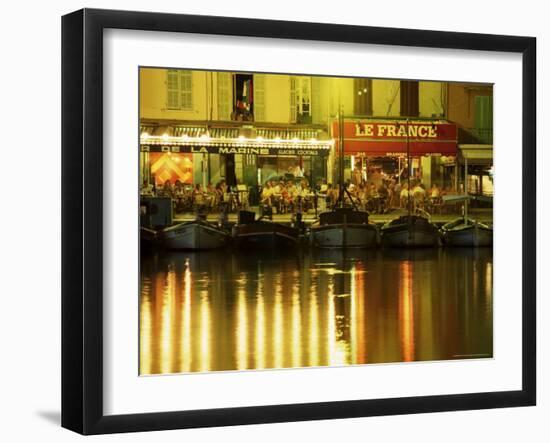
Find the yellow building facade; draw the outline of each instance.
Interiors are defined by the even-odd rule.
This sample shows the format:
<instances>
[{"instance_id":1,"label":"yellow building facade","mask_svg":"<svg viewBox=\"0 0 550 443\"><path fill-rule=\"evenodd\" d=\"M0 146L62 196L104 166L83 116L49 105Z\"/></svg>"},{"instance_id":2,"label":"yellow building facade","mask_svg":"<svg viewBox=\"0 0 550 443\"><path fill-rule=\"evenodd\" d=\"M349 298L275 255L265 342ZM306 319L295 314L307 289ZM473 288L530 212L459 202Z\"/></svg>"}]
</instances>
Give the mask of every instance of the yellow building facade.
<instances>
[{"instance_id":1,"label":"yellow building facade","mask_svg":"<svg viewBox=\"0 0 550 443\"><path fill-rule=\"evenodd\" d=\"M438 82L403 82L398 80L366 79L225 72L177 70L142 68L140 72L140 117L142 132L142 178L145 182L154 180L160 185L166 180L179 179L186 182L205 185L227 179L230 168L234 168L236 181L251 186L260 185L271 177L280 177L298 165L313 184L321 180L336 181L337 151L333 124L340 109L348 120L371 119L446 119L448 83ZM173 146L172 138L201 134L197 141L213 140L212 133L221 134L216 140L220 146L232 139L236 147L241 140L241 152L237 149L226 155L228 143L222 151L206 146L203 150L187 147L186 151L161 148L158 154L148 150L154 137L167 139L166 146ZM356 165L366 169L368 164L347 156L345 164L345 178L349 180ZM425 176L430 177L433 159L427 157L417 159L416 166L426 170ZM271 141L280 139L279 150L265 144L269 136ZM246 154L249 147L254 154ZM304 149L296 149L296 143ZM414 114L406 115L412 109Z\"/></svg>"}]
</instances>

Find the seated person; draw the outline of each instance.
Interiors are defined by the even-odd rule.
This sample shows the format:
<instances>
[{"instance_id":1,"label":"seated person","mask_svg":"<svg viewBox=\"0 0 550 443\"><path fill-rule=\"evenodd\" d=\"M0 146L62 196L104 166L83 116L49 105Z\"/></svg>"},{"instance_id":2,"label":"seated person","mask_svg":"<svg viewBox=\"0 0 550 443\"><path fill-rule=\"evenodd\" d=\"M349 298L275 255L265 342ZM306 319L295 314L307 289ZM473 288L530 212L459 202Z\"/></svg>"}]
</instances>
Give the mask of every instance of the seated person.
<instances>
[{"instance_id":1,"label":"seated person","mask_svg":"<svg viewBox=\"0 0 550 443\"><path fill-rule=\"evenodd\" d=\"M166 180L163 185L161 192L162 196L167 197L173 197L173 188L171 184L170 180Z\"/></svg>"},{"instance_id":2,"label":"seated person","mask_svg":"<svg viewBox=\"0 0 550 443\"><path fill-rule=\"evenodd\" d=\"M212 183L208 183L205 193L205 197L206 203L210 209L212 209L216 206L217 202L217 194L215 189Z\"/></svg>"},{"instance_id":3,"label":"seated person","mask_svg":"<svg viewBox=\"0 0 550 443\"><path fill-rule=\"evenodd\" d=\"M196 184L192 194L194 206L198 208L203 207L206 203L206 201L203 189L201 184Z\"/></svg>"},{"instance_id":4,"label":"seated person","mask_svg":"<svg viewBox=\"0 0 550 443\"><path fill-rule=\"evenodd\" d=\"M437 184L438 183L434 183L430 191L430 197L433 199L437 199L441 196L441 192Z\"/></svg>"},{"instance_id":5,"label":"seated person","mask_svg":"<svg viewBox=\"0 0 550 443\"><path fill-rule=\"evenodd\" d=\"M261 203L265 205L272 206L273 202L274 189L271 185L271 182L267 181L264 186L261 193Z\"/></svg>"},{"instance_id":6,"label":"seated person","mask_svg":"<svg viewBox=\"0 0 550 443\"><path fill-rule=\"evenodd\" d=\"M406 182L404 185L403 183L402 189L400 193L400 201L401 207L407 207L410 195L408 185Z\"/></svg>"}]
</instances>

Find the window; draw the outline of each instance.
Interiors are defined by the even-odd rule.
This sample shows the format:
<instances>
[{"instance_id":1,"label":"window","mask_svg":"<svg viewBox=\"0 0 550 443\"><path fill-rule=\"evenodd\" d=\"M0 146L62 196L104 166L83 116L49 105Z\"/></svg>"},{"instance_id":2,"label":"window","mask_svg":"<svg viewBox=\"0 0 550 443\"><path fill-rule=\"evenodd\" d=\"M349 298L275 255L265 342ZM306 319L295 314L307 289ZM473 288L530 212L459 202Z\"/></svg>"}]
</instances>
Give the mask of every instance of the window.
<instances>
[{"instance_id":1,"label":"window","mask_svg":"<svg viewBox=\"0 0 550 443\"><path fill-rule=\"evenodd\" d=\"M493 96L474 96L475 112L475 126L474 131L482 143L493 143Z\"/></svg>"},{"instance_id":2,"label":"window","mask_svg":"<svg viewBox=\"0 0 550 443\"><path fill-rule=\"evenodd\" d=\"M355 93L354 98L354 114L358 116L371 116L373 112L372 97L372 80L370 79L358 78L354 80L354 89Z\"/></svg>"},{"instance_id":3,"label":"window","mask_svg":"<svg viewBox=\"0 0 550 443\"><path fill-rule=\"evenodd\" d=\"M290 112L291 122L302 123L311 123L312 119L311 110L311 77L290 77L290 103L291 107Z\"/></svg>"},{"instance_id":4,"label":"window","mask_svg":"<svg viewBox=\"0 0 550 443\"><path fill-rule=\"evenodd\" d=\"M233 77L233 87L234 95L233 114L232 119L239 121L254 121L254 76L251 74L235 74Z\"/></svg>"},{"instance_id":5,"label":"window","mask_svg":"<svg viewBox=\"0 0 550 443\"><path fill-rule=\"evenodd\" d=\"M254 95L254 121L265 121L265 75L261 74L255 74L253 78Z\"/></svg>"},{"instance_id":6,"label":"window","mask_svg":"<svg viewBox=\"0 0 550 443\"><path fill-rule=\"evenodd\" d=\"M167 77L167 109L188 110L192 110L192 71L186 70L168 70Z\"/></svg>"},{"instance_id":7,"label":"window","mask_svg":"<svg viewBox=\"0 0 550 443\"><path fill-rule=\"evenodd\" d=\"M217 104L218 120L230 120L232 111L232 74L225 72L218 72L217 75L218 97Z\"/></svg>"},{"instance_id":8,"label":"window","mask_svg":"<svg viewBox=\"0 0 550 443\"><path fill-rule=\"evenodd\" d=\"M419 117L419 83L416 81L400 81L400 110L401 116L412 117Z\"/></svg>"}]
</instances>

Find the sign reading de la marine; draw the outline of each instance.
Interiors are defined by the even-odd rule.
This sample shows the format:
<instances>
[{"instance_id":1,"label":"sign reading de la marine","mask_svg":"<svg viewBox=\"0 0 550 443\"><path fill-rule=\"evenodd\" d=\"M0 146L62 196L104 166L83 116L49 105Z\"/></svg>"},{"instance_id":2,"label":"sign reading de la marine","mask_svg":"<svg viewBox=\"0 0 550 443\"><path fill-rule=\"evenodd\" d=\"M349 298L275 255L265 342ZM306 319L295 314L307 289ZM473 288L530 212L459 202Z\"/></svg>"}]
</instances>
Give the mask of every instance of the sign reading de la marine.
<instances>
[{"instance_id":1,"label":"sign reading de la marine","mask_svg":"<svg viewBox=\"0 0 550 443\"><path fill-rule=\"evenodd\" d=\"M260 155L328 155L328 149L317 149L313 148L309 149L305 147L282 147L278 148L270 147L244 146L210 146L190 145L168 144L142 144L140 148L142 152L169 152L174 153L231 154Z\"/></svg>"}]
</instances>

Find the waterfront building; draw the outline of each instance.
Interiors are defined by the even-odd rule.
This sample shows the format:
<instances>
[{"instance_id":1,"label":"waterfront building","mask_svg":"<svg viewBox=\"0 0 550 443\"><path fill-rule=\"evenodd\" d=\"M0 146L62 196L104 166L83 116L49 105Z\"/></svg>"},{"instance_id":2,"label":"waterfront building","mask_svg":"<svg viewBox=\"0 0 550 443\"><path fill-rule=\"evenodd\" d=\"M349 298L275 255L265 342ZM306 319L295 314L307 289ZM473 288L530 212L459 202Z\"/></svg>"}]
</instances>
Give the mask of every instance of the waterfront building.
<instances>
[{"instance_id":1,"label":"waterfront building","mask_svg":"<svg viewBox=\"0 0 550 443\"><path fill-rule=\"evenodd\" d=\"M381 177L402 180L407 174L407 144L410 155L412 173L428 187L435 182L448 187L457 185L457 146L467 144L482 144L492 138L492 110L490 116L487 107L492 104L492 87L480 85L477 89L467 85L439 82L309 76L142 68L140 72L140 176L143 185L154 182L158 187L166 180L205 185L223 180L230 184L239 184L252 188L263 185L266 180L292 175L304 176L313 185L322 180L337 183L340 126L337 117L339 111L344 113L344 180L378 181Z\"/></svg>"},{"instance_id":2,"label":"waterfront building","mask_svg":"<svg viewBox=\"0 0 550 443\"><path fill-rule=\"evenodd\" d=\"M448 112L449 118L456 122L458 129L458 162L460 166L458 175L455 179L458 187L463 187L463 179L464 175L463 166L467 158L468 164L468 193L489 196L493 196L493 85L471 83L467 84L450 83L448 87L449 95L449 105Z\"/></svg>"}]
</instances>

